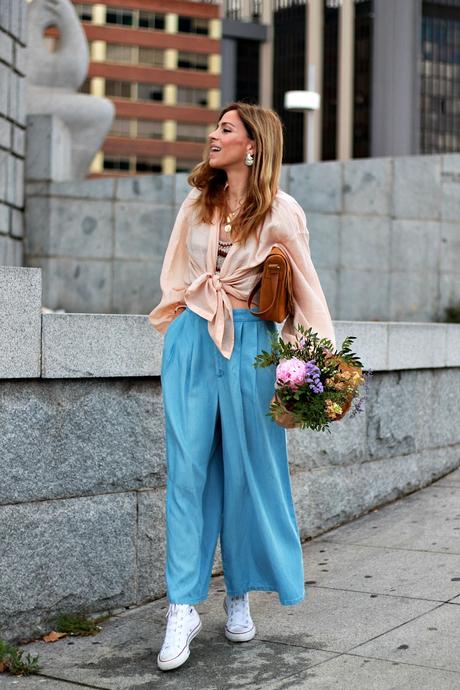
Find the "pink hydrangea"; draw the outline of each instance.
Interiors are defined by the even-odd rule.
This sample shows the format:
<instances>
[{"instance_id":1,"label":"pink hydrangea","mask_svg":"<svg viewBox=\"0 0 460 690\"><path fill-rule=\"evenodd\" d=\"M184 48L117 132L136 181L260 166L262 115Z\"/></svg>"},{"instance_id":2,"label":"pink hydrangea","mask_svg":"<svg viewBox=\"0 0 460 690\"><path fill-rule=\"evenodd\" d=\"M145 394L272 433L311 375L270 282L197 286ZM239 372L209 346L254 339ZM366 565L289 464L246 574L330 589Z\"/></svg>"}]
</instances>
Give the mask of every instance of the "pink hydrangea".
<instances>
[{"instance_id":1,"label":"pink hydrangea","mask_svg":"<svg viewBox=\"0 0 460 690\"><path fill-rule=\"evenodd\" d=\"M307 363L297 358L293 357L293 358L280 362L276 369L276 380L283 384L289 385L293 390L305 382L308 372L308 368Z\"/></svg>"}]
</instances>

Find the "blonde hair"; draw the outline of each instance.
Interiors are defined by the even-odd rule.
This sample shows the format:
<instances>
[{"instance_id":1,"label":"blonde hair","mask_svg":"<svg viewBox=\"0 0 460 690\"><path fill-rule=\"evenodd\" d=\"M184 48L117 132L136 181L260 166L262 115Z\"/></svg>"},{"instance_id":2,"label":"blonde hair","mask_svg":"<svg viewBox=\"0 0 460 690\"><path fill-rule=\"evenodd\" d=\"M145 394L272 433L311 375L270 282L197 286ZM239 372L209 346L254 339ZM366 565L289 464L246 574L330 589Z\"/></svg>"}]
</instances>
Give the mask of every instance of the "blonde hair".
<instances>
[{"instance_id":1,"label":"blonde hair","mask_svg":"<svg viewBox=\"0 0 460 690\"><path fill-rule=\"evenodd\" d=\"M244 244L248 238L263 222L270 209L275 196L278 190L283 151L283 129L279 116L271 109L242 102L234 102L223 108L218 117L218 122L229 110L236 110L245 127L248 137L255 142L254 164L249 170L248 189L245 201L232 226L234 231L234 241L240 241ZM189 184L201 191L195 202L199 217L204 222L211 222L215 206L219 207L223 216L226 208L225 187L227 176L225 170L213 168L209 165L209 150L210 146L209 141L205 148L203 160L192 171L188 179Z\"/></svg>"}]
</instances>

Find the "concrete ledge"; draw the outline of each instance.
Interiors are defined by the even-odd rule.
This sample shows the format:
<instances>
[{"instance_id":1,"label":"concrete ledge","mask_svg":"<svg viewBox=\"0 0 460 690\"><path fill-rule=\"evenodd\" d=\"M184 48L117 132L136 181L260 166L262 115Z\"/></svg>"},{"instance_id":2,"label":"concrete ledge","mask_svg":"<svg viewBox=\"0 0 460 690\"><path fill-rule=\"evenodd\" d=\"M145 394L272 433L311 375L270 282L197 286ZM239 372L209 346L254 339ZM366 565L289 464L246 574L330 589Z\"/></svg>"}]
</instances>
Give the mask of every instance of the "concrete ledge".
<instances>
[{"instance_id":1,"label":"concrete ledge","mask_svg":"<svg viewBox=\"0 0 460 690\"><path fill-rule=\"evenodd\" d=\"M2 296L0 378L74 378L160 376L163 338L149 322L146 314L51 313L41 315L41 268L0 267L0 281ZM377 371L396 371L408 369L431 369L460 366L460 324L421 322L338 321L334 321L338 348L346 336L356 336L351 348L360 355L365 368Z\"/></svg>"},{"instance_id":2,"label":"concrete ledge","mask_svg":"<svg viewBox=\"0 0 460 690\"><path fill-rule=\"evenodd\" d=\"M77 314L43 314L42 367L41 376L45 378L72 378L140 376L160 376L163 338L148 321L147 315ZM334 321L338 348L347 335L356 336L352 349L360 354L364 367L376 371L391 371L409 369L460 367L460 324L387 322Z\"/></svg>"},{"instance_id":3,"label":"concrete ledge","mask_svg":"<svg viewBox=\"0 0 460 690\"><path fill-rule=\"evenodd\" d=\"M347 335L356 335L352 349L360 354L365 367L378 371L389 371L409 369L453 367L460 366L460 324L424 322L406 322L334 321L338 348Z\"/></svg>"},{"instance_id":4,"label":"concrete ledge","mask_svg":"<svg viewBox=\"0 0 460 690\"><path fill-rule=\"evenodd\" d=\"M43 314L42 363L42 378L79 378L137 376L158 376L161 368L161 352L162 336L151 326L146 316L140 315L57 314Z\"/></svg>"}]
</instances>

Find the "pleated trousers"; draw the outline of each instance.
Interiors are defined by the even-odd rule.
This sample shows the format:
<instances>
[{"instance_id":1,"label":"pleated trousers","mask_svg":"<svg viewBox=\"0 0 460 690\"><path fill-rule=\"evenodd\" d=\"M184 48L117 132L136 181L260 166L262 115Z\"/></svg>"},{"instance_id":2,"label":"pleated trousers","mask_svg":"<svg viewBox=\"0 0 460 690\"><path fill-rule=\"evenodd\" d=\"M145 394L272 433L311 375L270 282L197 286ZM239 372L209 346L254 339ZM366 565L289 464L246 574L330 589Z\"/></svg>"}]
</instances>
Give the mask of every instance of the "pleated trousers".
<instances>
[{"instance_id":1,"label":"pleated trousers","mask_svg":"<svg viewBox=\"0 0 460 690\"><path fill-rule=\"evenodd\" d=\"M299 603L305 596L302 552L292 495L287 455L286 430L278 425L266 414L274 391L275 367L253 368L254 357L263 350L271 351L269 333L277 328L275 323L261 320L246 309L234 309L234 347L230 360L223 356L210 337L206 320L187 307L170 324L165 335L161 368L162 390L165 418L167 470L166 503L166 574L167 594L170 602L195 604L207 598L217 541L220 537L224 581L229 595L237 595L254 590L278 592L280 604L287 605Z\"/></svg>"}]
</instances>

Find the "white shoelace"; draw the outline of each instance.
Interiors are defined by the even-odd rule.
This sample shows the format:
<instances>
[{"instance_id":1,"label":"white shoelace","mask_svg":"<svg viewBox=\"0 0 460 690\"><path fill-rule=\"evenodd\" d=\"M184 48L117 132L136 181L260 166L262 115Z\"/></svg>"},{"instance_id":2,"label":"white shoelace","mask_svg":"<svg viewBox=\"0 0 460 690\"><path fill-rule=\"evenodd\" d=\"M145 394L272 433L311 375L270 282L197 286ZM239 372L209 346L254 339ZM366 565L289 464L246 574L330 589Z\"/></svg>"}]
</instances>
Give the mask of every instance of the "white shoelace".
<instances>
[{"instance_id":1,"label":"white shoelace","mask_svg":"<svg viewBox=\"0 0 460 690\"><path fill-rule=\"evenodd\" d=\"M228 622L231 626L233 624L250 626L251 624L249 610L249 605L248 598L243 595L228 597ZM244 618L244 624L242 621Z\"/></svg>"},{"instance_id":2,"label":"white shoelace","mask_svg":"<svg viewBox=\"0 0 460 690\"><path fill-rule=\"evenodd\" d=\"M190 608L188 604L170 604L168 611L166 614L168 620L167 625L165 638L163 646L163 650L176 646L182 643L184 632L184 621Z\"/></svg>"}]
</instances>

